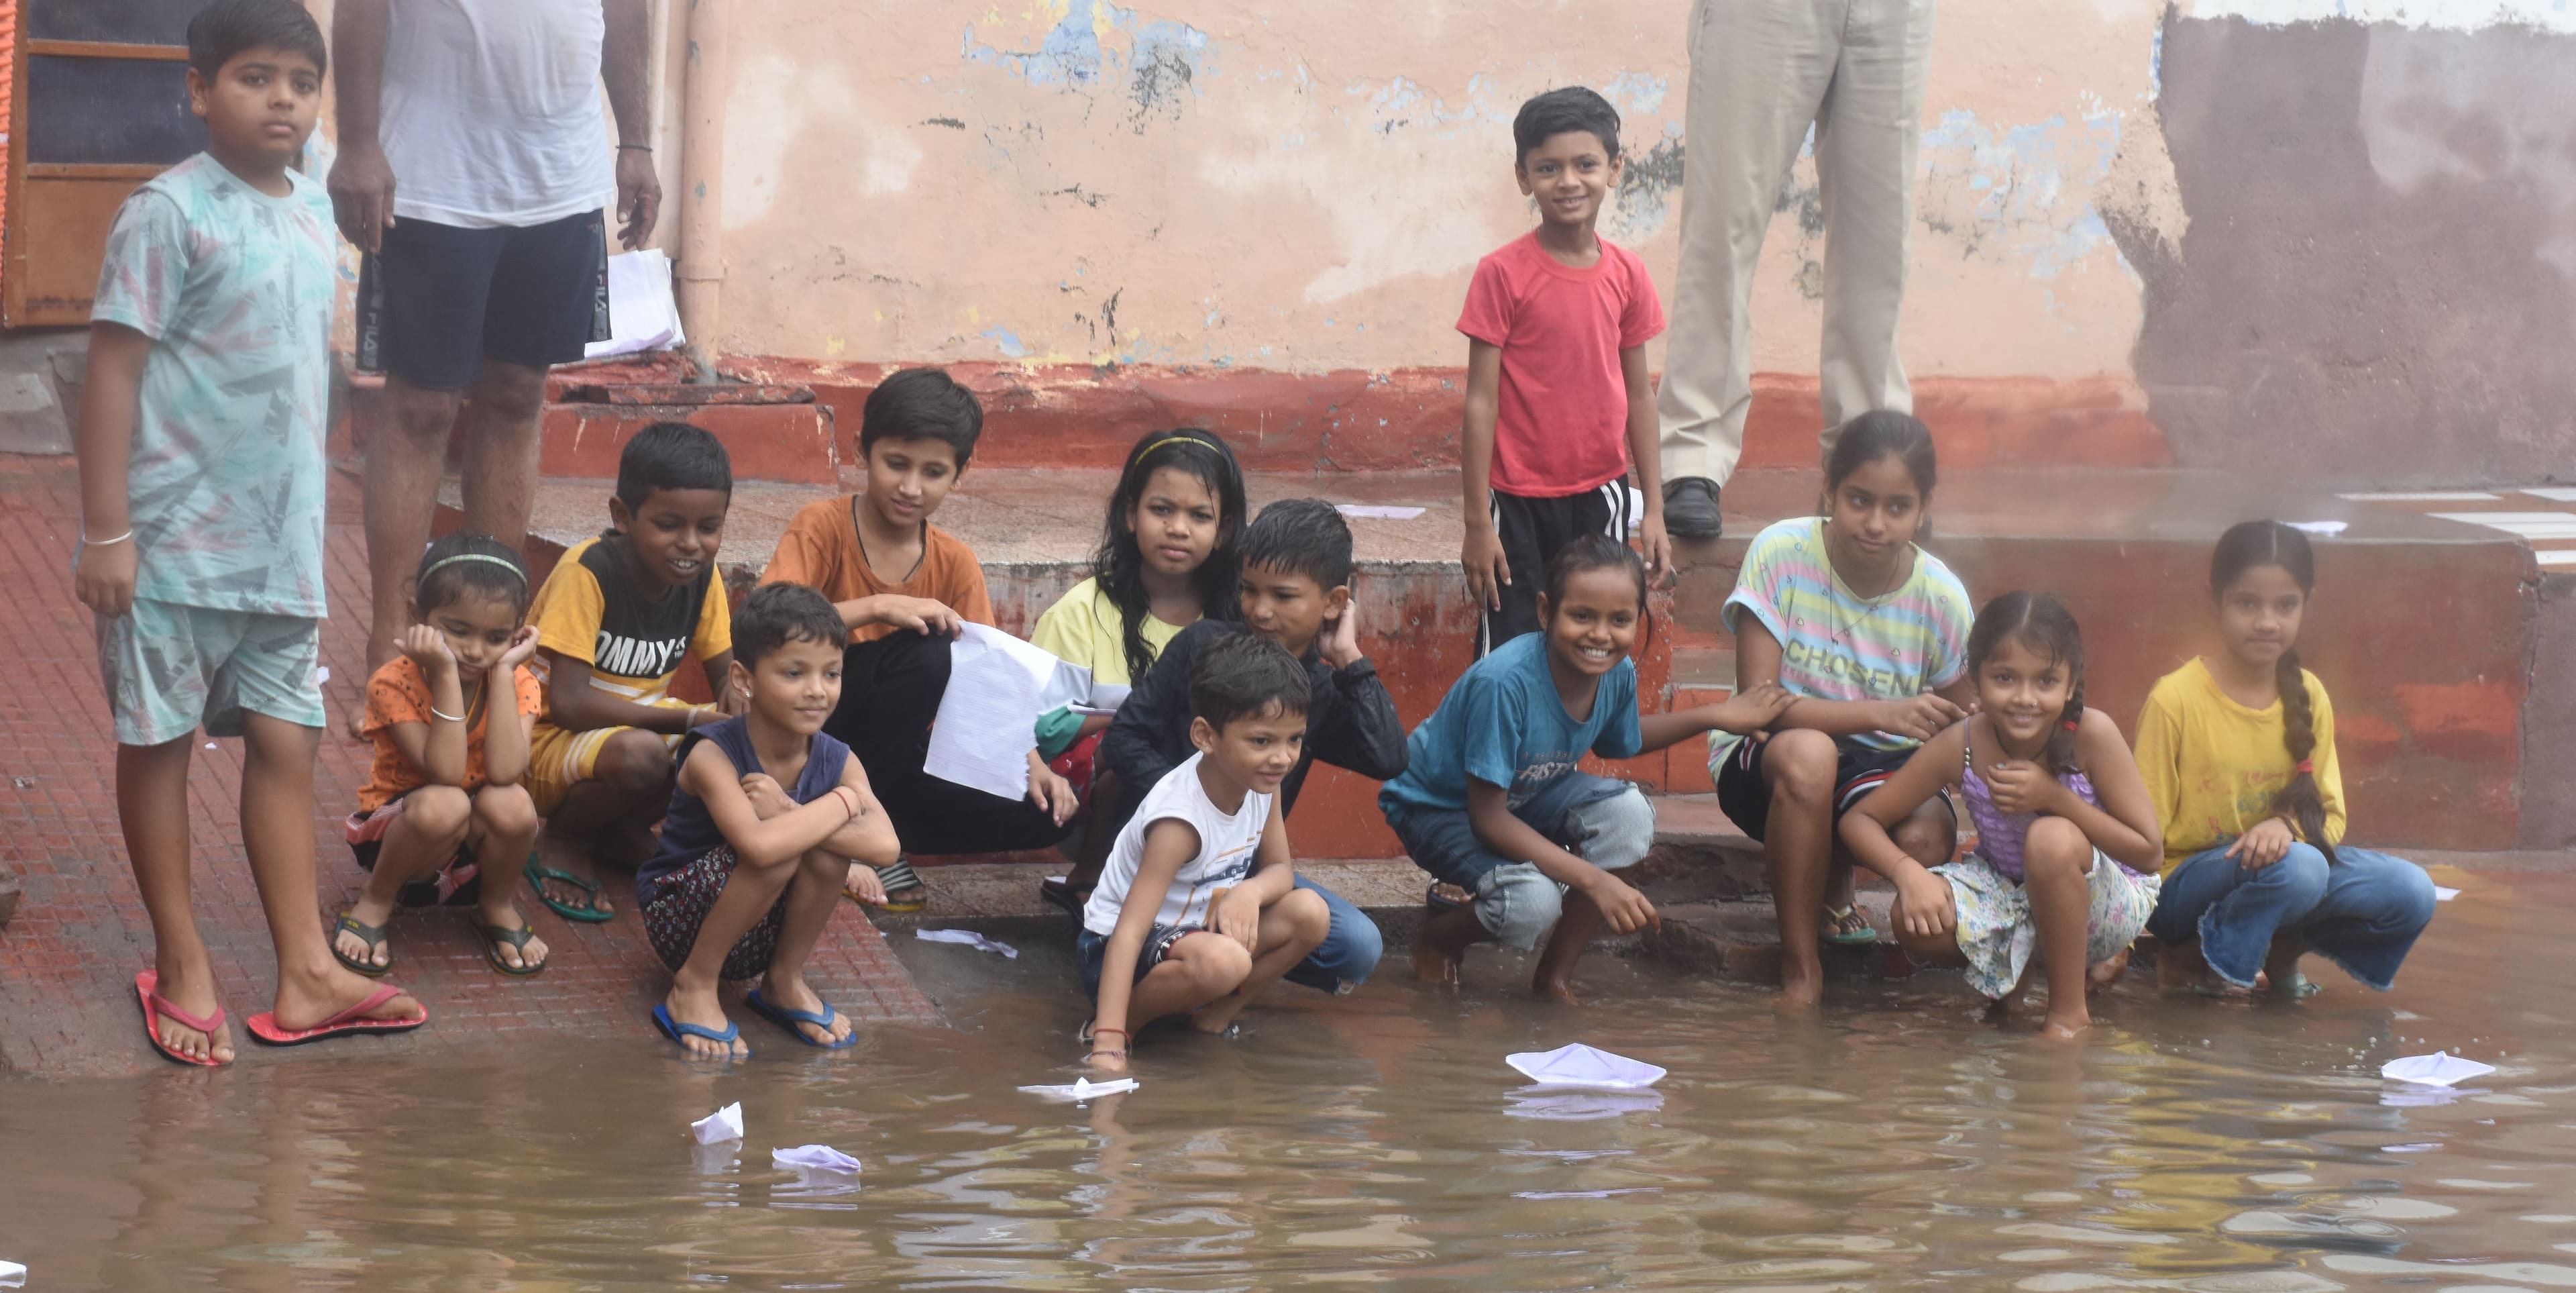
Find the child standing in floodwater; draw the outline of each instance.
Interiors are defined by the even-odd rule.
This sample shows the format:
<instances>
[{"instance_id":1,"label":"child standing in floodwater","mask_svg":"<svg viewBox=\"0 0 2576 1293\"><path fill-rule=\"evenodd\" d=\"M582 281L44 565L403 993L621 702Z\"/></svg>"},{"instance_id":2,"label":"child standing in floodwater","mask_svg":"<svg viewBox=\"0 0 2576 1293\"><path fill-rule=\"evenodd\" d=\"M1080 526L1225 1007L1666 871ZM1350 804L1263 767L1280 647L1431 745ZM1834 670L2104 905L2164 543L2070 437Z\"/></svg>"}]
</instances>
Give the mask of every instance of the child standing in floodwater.
<instances>
[{"instance_id":1,"label":"child standing in floodwater","mask_svg":"<svg viewBox=\"0 0 2576 1293\"><path fill-rule=\"evenodd\" d=\"M1988 604L1968 638L1968 665L1980 711L1923 744L1900 769L1839 822L1840 837L1859 863L1891 881L1899 892L1890 917L1901 946L1920 961L1966 965L1971 986L2006 1009L2028 988L2035 953L2050 994L2044 1032L2069 1039L2091 1026L2086 992L2117 977L2156 900L2161 849L2155 810L2119 730L2110 716L2086 706L2084 646L2073 614L2051 594L2013 591ZM1892 840L1889 831L1935 795L1956 788L1979 832L1975 855L1928 869Z\"/></svg>"},{"instance_id":2,"label":"child standing in floodwater","mask_svg":"<svg viewBox=\"0 0 2576 1293\"><path fill-rule=\"evenodd\" d=\"M1541 632L1514 638L1471 667L1410 739L1406 771L1381 790L1380 806L1410 856L1435 880L1459 886L1469 900L1429 917L1414 954L1418 979L1455 984L1466 948L1492 940L1527 952L1548 936L1532 984L1536 993L1572 1003L1572 967L1601 925L1623 934L1659 922L1652 902L1615 874L1643 859L1654 840L1654 809L1637 786L1578 770L1582 757L1627 758L1714 730L1756 732L1779 716L1791 698L1777 686L1754 687L1720 704L1666 714L1640 714L1633 653L1646 621L1647 572L1636 553L1605 534L1570 541L1548 564L1538 594Z\"/></svg>"},{"instance_id":3,"label":"child standing in floodwater","mask_svg":"<svg viewBox=\"0 0 2576 1293\"><path fill-rule=\"evenodd\" d=\"M2148 927L2166 947L2158 974L2164 986L2205 985L2207 975L2239 990L2265 983L2275 993L2296 998L2315 989L2297 969L2302 954L2315 950L2373 989L2386 990L2435 910L2431 879L2413 862L2342 845L2346 819L2331 703L2321 682L2301 667L2296 646L2315 583L2313 550L2305 534L2275 521L2251 521L2225 531L2212 557L2210 588L2224 650L2192 660L2157 683L2141 713L2135 753L2161 822L2165 854L2164 887Z\"/></svg>"}]
</instances>

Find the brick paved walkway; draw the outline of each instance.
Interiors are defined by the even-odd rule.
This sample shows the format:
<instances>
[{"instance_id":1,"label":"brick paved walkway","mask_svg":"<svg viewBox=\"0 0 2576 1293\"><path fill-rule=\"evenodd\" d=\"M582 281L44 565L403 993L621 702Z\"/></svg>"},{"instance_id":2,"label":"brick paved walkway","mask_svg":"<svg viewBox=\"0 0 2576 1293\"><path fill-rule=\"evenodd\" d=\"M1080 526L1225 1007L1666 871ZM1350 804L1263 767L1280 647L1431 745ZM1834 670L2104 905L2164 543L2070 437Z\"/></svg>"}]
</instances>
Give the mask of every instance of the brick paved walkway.
<instances>
[{"instance_id":1,"label":"brick paved walkway","mask_svg":"<svg viewBox=\"0 0 2576 1293\"><path fill-rule=\"evenodd\" d=\"M69 570L78 512L76 471L69 459L0 458L0 576L16 647L18 683L0 690L0 868L21 875L25 891L16 919L0 934L0 1071L51 1077L135 1072L163 1065L145 1041L132 989L133 972L151 966L151 933L126 862L113 803L112 742L95 656L92 614L73 598ZM398 981L431 1006L433 1022L415 1034L272 1052L249 1042L235 1022L241 1063L283 1062L346 1047L433 1047L518 1028L604 1036L650 1029L646 1014L668 984L626 897L614 922L590 927L561 921L524 893L520 908L554 949L550 969L534 980L507 980L491 972L457 914L407 911L396 918ZM268 1006L275 967L237 830L239 741L198 749L191 789L197 912L218 969L222 1000L236 1021ZM369 748L336 735L360 678L368 598L356 487L334 473L328 535L332 615L322 636L333 725L320 750L316 828L323 909L337 911L356 896L361 878L338 831L366 771ZM936 1019L936 1012L857 908L844 905L816 959L816 986L860 1022Z\"/></svg>"}]
</instances>

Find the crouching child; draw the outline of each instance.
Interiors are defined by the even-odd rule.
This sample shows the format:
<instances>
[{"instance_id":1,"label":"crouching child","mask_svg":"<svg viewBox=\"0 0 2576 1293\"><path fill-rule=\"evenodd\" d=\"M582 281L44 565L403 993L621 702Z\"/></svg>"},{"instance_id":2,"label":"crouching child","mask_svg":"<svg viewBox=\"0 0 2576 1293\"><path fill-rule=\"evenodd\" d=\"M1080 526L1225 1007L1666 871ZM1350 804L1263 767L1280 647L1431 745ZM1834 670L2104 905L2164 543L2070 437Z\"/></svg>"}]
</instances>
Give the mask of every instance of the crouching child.
<instances>
[{"instance_id":1,"label":"crouching child","mask_svg":"<svg viewBox=\"0 0 2576 1293\"><path fill-rule=\"evenodd\" d=\"M1096 999L1095 1017L1084 1033L1093 1067L1124 1072L1134 1026L1178 1015L1196 1032L1227 1035L1243 1007L1323 943L1331 916L1319 894L1297 888L1278 793L1300 761L1310 697L1307 669L1281 646L1250 634L1213 640L1194 662L1190 677L1191 739L1197 752L1156 783L1121 832L1086 907L1076 949L1086 991Z\"/></svg>"}]
</instances>

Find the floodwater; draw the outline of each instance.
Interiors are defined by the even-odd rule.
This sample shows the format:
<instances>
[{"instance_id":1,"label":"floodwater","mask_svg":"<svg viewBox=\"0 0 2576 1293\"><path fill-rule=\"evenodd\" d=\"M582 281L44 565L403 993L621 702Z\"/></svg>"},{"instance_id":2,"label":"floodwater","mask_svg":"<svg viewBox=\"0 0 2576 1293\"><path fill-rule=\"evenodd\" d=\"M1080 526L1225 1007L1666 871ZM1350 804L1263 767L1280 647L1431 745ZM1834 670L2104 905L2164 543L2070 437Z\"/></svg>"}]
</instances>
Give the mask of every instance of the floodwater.
<instances>
[{"instance_id":1,"label":"floodwater","mask_svg":"<svg viewBox=\"0 0 2576 1293\"><path fill-rule=\"evenodd\" d=\"M957 1027L874 1030L856 1051L817 1055L754 1022L758 1057L728 1072L694 1069L638 1025L633 1041L435 1055L394 1064L364 1041L223 1075L171 1070L124 1082L0 1084L0 1257L31 1265L30 1288L431 1289L1276 1287L2181 1290L2576 1288L2576 972L2563 947L2576 876L2449 874L2468 894L2445 907L2395 993L2375 997L2326 969L2327 994L2296 1007L2160 998L2136 975L2103 1004L2095 1036L2073 1048L1983 1024L1954 976L1840 990L1819 1023L1776 1021L1763 993L1598 957L1580 1013L1518 999L1508 957L1473 961L1463 994L1414 988L1391 957L1388 977L1339 1002L1301 991L1250 1012L1240 1041L1148 1036L1134 1093L1082 1106L1043 1103L1016 1085L1071 1081L1079 1009L1065 956L1026 937L1019 961L904 938L902 954ZM1528 1094L1501 1057L1576 1039L1670 1067L1654 1093L1611 1098ZM2438 1048L2502 1067L2450 1097L2381 1082L2382 1061ZM771 1147L833 1144L865 1161L856 1179L773 1170ZM741 1101L749 1135L740 1145L698 1150L684 1125L728 1101Z\"/></svg>"}]
</instances>

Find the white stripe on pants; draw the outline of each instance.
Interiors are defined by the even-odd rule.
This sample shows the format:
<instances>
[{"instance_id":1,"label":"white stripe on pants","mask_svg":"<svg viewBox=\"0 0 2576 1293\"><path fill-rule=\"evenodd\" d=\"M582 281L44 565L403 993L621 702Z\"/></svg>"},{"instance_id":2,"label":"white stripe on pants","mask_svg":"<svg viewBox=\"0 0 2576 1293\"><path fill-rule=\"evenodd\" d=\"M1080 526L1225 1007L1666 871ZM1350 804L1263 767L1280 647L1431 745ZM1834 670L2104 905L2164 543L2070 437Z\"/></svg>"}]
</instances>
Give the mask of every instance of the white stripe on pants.
<instances>
[{"instance_id":1,"label":"white stripe on pants","mask_svg":"<svg viewBox=\"0 0 2576 1293\"><path fill-rule=\"evenodd\" d=\"M1663 481L1701 475L1723 483L1735 468L1751 398L1748 306L1762 243L1784 182L1812 121L1825 231L1820 382L1826 449L1833 429L1864 411L1912 409L1910 389L1897 352L1898 313L1905 283L1918 145L1936 0L1699 0L1691 34L1692 66L1686 124L1681 250L1666 371L1658 396Z\"/></svg>"}]
</instances>

